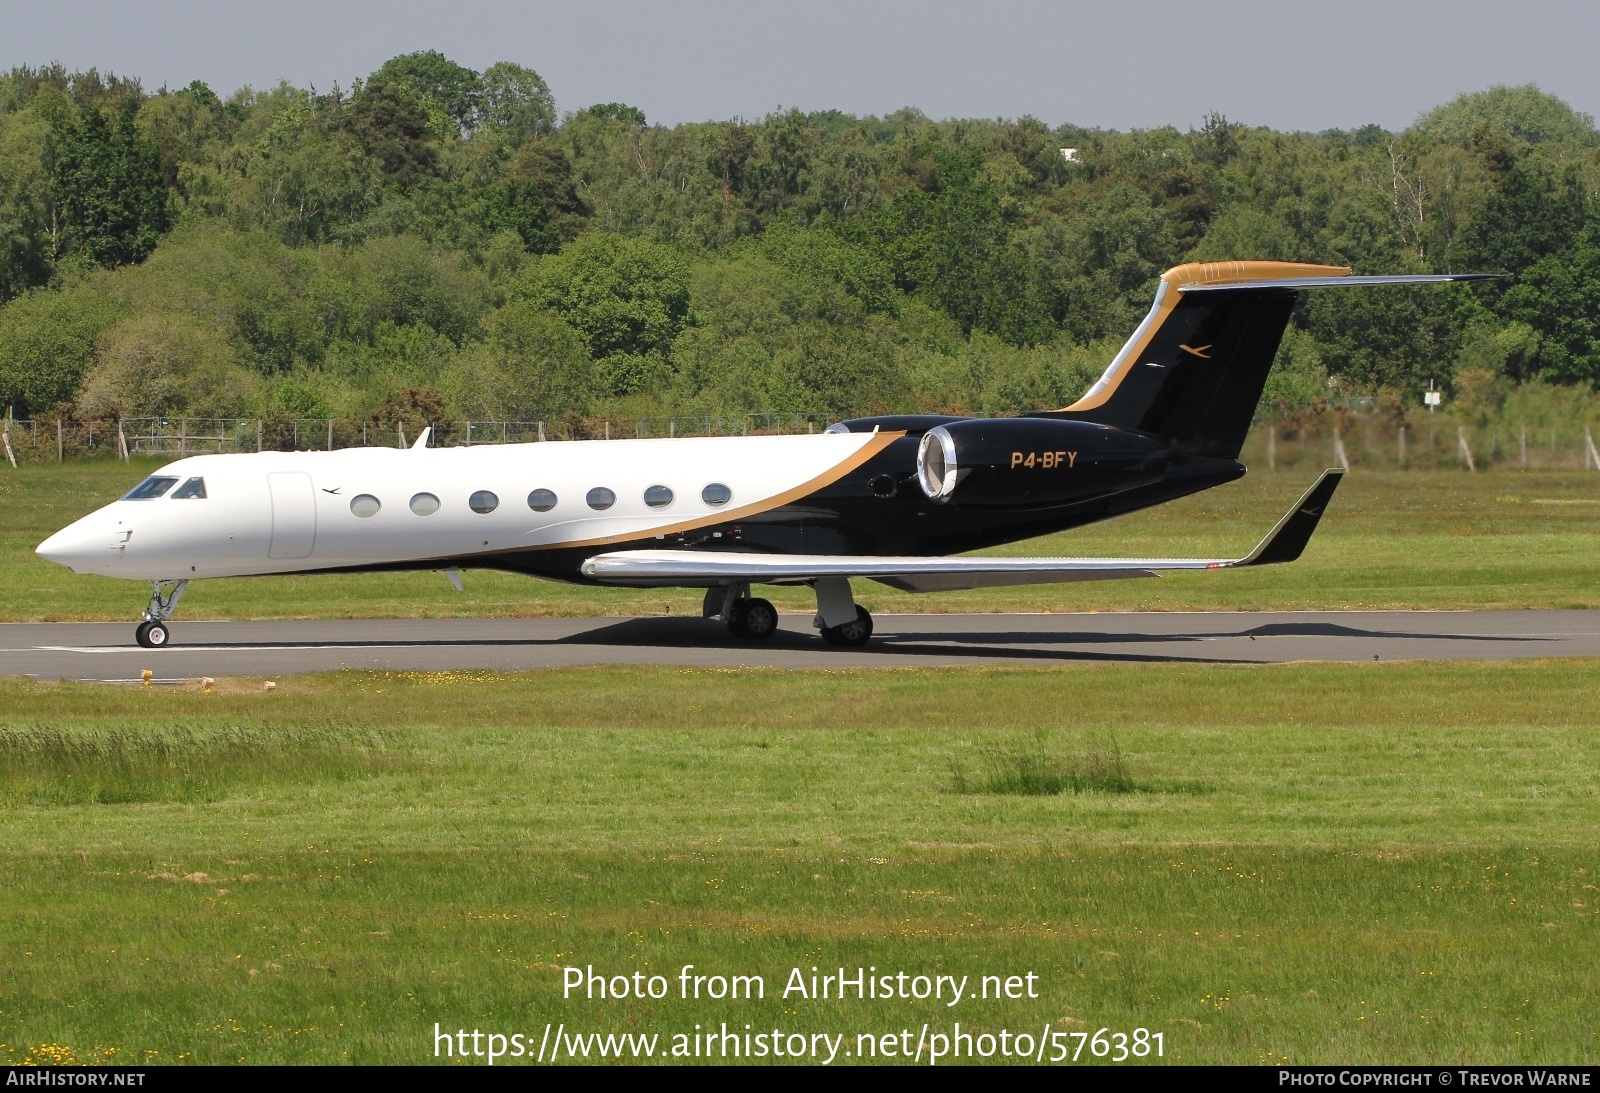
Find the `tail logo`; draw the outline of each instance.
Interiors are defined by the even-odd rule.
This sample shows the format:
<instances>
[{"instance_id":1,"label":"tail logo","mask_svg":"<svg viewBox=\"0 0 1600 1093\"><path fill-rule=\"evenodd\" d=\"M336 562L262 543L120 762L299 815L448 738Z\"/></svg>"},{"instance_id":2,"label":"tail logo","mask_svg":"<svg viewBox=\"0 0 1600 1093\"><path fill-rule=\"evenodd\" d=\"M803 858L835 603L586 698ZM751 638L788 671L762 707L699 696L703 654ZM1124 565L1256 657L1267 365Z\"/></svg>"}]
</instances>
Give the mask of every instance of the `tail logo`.
<instances>
[{"instance_id":1,"label":"tail logo","mask_svg":"<svg viewBox=\"0 0 1600 1093\"><path fill-rule=\"evenodd\" d=\"M1180 344L1179 348L1196 357L1203 359L1210 359L1210 355L1207 351L1214 347L1211 345L1207 345L1199 347L1192 347L1184 344Z\"/></svg>"},{"instance_id":2,"label":"tail logo","mask_svg":"<svg viewBox=\"0 0 1600 1093\"><path fill-rule=\"evenodd\" d=\"M1320 516L1322 512L1322 508L1312 508L1308 506L1300 509L1300 514L1313 517Z\"/></svg>"}]
</instances>

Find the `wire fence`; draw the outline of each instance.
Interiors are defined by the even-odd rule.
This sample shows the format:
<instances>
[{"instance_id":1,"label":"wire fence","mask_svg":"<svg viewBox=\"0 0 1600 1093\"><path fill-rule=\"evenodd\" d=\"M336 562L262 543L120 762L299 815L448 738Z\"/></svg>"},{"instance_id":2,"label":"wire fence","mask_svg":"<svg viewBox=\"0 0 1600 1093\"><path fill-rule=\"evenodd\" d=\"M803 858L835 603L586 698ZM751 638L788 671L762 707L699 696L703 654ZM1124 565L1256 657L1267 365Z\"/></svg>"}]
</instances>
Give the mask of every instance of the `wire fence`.
<instances>
[{"instance_id":1,"label":"wire fence","mask_svg":"<svg viewBox=\"0 0 1600 1093\"><path fill-rule=\"evenodd\" d=\"M1593 425L1465 424L1446 414L1430 415L1420 424L1386 424L1376 417L1366 420L1350 413L1256 421L1240 455L1254 469L1291 470L1313 465L1382 469L1484 470L1492 467L1600 470ZM5 457L13 465L92 457L183 456L211 453L330 450L355 447L407 447L416 441L421 425L321 418L135 418L80 421L67 418L13 421L8 415L0 432ZM431 446L492 445L564 440L818 433L835 418L804 414L745 414L545 421L446 421L431 424Z\"/></svg>"}]
</instances>

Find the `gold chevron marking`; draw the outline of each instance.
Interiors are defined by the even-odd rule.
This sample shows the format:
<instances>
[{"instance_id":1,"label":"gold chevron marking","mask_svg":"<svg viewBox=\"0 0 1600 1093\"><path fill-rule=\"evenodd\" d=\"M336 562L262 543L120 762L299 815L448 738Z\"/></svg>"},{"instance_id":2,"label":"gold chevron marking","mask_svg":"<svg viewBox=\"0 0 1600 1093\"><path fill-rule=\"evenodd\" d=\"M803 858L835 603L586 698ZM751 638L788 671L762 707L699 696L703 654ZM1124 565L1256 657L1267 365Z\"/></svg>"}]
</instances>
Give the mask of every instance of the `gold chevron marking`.
<instances>
[{"instance_id":1,"label":"gold chevron marking","mask_svg":"<svg viewBox=\"0 0 1600 1093\"><path fill-rule=\"evenodd\" d=\"M1319 508L1304 507L1300 510L1300 514L1310 516L1319 516L1323 510Z\"/></svg>"},{"instance_id":2,"label":"gold chevron marking","mask_svg":"<svg viewBox=\"0 0 1600 1093\"><path fill-rule=\"evenodd\" d=\"M1210 354L1206 351L1211 349L1213 345L1207 345L1196 348L1186 345L1180 344L1179 348L1197 357L1204 359L1210 359Z\"/></svg>"}]
</instances>

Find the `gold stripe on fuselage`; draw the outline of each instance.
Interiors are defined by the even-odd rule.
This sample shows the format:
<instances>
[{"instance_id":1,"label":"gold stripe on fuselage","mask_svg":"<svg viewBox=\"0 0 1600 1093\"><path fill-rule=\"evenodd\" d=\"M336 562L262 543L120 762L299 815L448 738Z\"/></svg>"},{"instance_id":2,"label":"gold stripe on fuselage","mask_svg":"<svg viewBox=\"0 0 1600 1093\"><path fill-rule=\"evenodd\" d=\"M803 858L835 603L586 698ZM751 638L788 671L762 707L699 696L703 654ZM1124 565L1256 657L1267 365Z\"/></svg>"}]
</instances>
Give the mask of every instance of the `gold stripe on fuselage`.
<instances>
[{"instance_id":1,"label":"gold stripe on fuselage","mask_svg":"<svg viewBox=\"0 0 1600 1093\"><path fill-rule=\"evenodd\" d=\"M658 537L741 520L779 508L829 486L869 461L907 433L900 431L874 433L867 443L841 462L798 486L744 506L641 531L585 539L448 556L418 561L477 558L604 545L614 547L632 541L652 540Z\"/></svg>"}]
</instances>

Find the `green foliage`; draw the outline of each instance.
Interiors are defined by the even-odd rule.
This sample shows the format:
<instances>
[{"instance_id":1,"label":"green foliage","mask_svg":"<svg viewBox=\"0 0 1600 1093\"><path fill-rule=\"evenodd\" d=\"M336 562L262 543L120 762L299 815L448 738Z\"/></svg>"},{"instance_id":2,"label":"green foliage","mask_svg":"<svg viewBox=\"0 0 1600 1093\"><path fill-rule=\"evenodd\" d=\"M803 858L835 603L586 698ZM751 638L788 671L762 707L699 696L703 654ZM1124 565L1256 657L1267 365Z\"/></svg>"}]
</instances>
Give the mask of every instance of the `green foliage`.
<instances>
[{"instance_id":1,"label":"green foliage","mask_svg":"<svg viewBox=\"0 0 1600 1093\"><path fill-rule=\"evenodd\" d=\"M1488 135L1497 135L1525 144L1566 141L1592 146L1600 141L1593 117L1575 110L1556 96L1540 91L1535 84L1517 86L1496 85L1484 91L1463 94L1421 116L1414 126L1420 133L1433 140L1469 144L1481 141Z\"/></svg>"},{"instance_id":2,"label":"green foliage","mask_svg":"<svg viewBox=\"0 0 1600 1093\"><path fill-rule=\"evenodd\" d=\"M482 72L479 117L481 126L515 148L530 140L550 135L555 130L556 114L554 99L546 83L534 70L509 62L496 62Z\"/></svg>"},{"instance_id":3,"label":"green foliage","mask_svg":"<svg viewBox=\"0 0 1600 1093\"><path fill-rule=\"evenodd\" d=\"M1531 86L1464 94L1397 135L1376 128L1285 135L1208 115L1198 130L1049 128L1037 119L934 121L911 107L880 118L785 109L760 118L653 127L636 107L605 102L559 117L549 88L534 70L501 61L478 73L426 49L391 59L350 94L281 86L220 97L203 83L147 95L135 80L52 65L0 75L0 327L20 347L0 361L8 398L33 410L76 397L104 317L67 328L48 360L33 290L70 297L87 290L122 318L146 317L148 330L210 329L223 341L206 354L267 381L244 385L270 414L318 405L354 414L407 387L438 387L455 416L702 413L749 410L855 413L878 409L1011 413L1072 402L1142 317L1160 271L1181 261L1265 258L1350 264L1362 272L1503 269L1517 280L1464 292L1315 294L1297 313L1267 395L1284 404L1339 391L1407 393L1467 371L1585 386L1600 381L1600 254L1590 197L1600 186L1593 120ZM150 353L143 368L185 356Z\"/></svg>"},{"instance_id":4,"label":"green foliage","mask_svg":"<svg viewBox=\"0 0 1600 1093\"><path fill-rule=\"evenodd\" d=\"M100 265L110 267L139 261L148 256L171 222L159 148L139 136L131 114L123 113L113 123L100 109L92 107L59 122L46 152L51 178L66 229L67 250Z\"/></svg>"},{"instance_id":5,"label":"green foliage","mask_svg":"<svg viewBox=\"0 0 1600 1093\"><path fill-rule=\"evenodd\" d=\"M93 290L80 288L64 292L34 290L0 308L0 404L12 406L19 417L39 414L56 405L73 400L93 360L96 341L104 328L116 319L121 309L112 300Z\"/></svg>"},{"instance_id":6,"label":"green foliage","mask_svg":"<svg viewBox=\"0 0 1600 1093\"><path fill-rule=\"evenodd\" d=\"M890 261L898 287L943 309L967 332L986 329L1015 344L1030 344L1048 336L1051 326L1040 299L1038 271L1023 250L1012 245L997 187L982 171L983 159L978 150L940 146L932 151L934 177L930 189L908 188L868 221L867 235Z\"/></svg>"},{"instance_id":7,"label":"green foliage","mask_svg":"<svg viewBox=\"0 0 1600 1093\"><path fill-rule=\"evenodd\" d=\"M178 414L206 417L237 416L255 404L258 389L251 374L237 365L232 348L220 332L183 315L149 313L122 318L106 329L98 340L95 362L86 375L78 401L79 411L84 417L165 415Z\"/></svg>"},{"instance_id":8,"label":"green foliage","mask_svg":"<svg viewBox=\"0 0 1600 1093\"><path fill-rule=\"evenodd\" d=\"M600 370L604 384L613 394L625 394L648 386L662 368L671 343L687 323L690 297L687 264L673 248L609 233L589 232L555 255L547 255L528 267L511 290L514 299L530 301L563 317L579 335Z\"/></svg>"},{"instance_id":9,"label":"green foliage","mask_svg":"<svg viewBox=\"0 0 1600 1093\"><path fill-rule=\"evenodd\" d=\"M412 185L438 171L438 153L425 108L407 83L375 79L354 95L344 125L367 156L376 162L385 178L400 186Z\"/></svg>"},{"instance_id":10,"label":"green foliage","mask_svg":"<svg viewBox=\"0 0 1600 1093\"><path fill-rule=\"evenodd\" d=\"M407 85L420 102L440 109L463 131L469 131L474 127L483 93L483 82L476 72L453 62L437 51L427 50L398 56L386 61L373 76L372 83L393 83Z\"/></svg>"},{"instance_id":11,"label":"green foliage","mask_svg":"<svg viewBox=\"0 0 1600 1093\"><path fill-rule=\"evenodd\" d=\"M49 176L44 166L50 131L46 121L30 110L17 113L0 115L0 305L27 289L48 282L60 243L52 237L51 213L54 205Z\"/></svg>"},{"instance_id":12,"label":"green foliage","mask_svg":"<svg viewBox=\"0 0 1600 1093\"><path fill-rule=\"evenodd\" d=\"M597 376L582 338L570 324L530 301L518 300L499 309L486 319L489 340L458 358L445 387L452 400L468 417L481 420L552 421L588 413L597 390Z\"/></svg>"}]
</instances>

